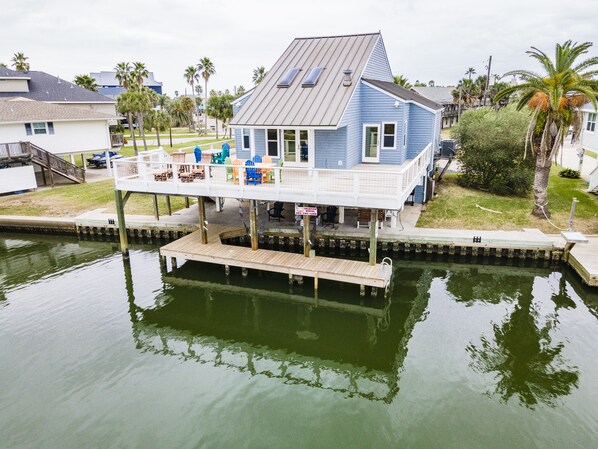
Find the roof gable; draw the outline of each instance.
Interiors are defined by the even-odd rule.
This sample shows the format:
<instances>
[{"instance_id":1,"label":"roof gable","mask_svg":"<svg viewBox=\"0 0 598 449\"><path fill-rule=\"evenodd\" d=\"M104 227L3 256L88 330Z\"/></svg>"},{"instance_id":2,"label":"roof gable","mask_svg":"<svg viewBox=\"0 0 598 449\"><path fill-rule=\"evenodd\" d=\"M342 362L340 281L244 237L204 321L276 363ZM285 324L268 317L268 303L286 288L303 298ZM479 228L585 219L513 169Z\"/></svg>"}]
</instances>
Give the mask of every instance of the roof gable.
<instances>
[{"instance_id":1,"label":"roof gable","mask_svg":"<svg viewBox=\"0 0 598 449\"><path fill-rule=\"evenodd\" d=\"M18 123L34 121L70 121L109 120L116 119L117 116L101 113L96 111L49 103L36 101L20 98L6 99L0 102L0 123Z\"/></svg>"},{"instance_id":2,"label":"roof gable","mask_svg":"<svg viewBox=\"0 0 598 449\"><path fill-rule=\"evenodd\" d=\"M380 33L354 35L306 38L295 38L230 123L237 126L328 126L332 127L337 126L376 44L380 38ZM302 87L302 82L313 67L324 67L316 86L311 87ZM299 68L300 72L288 88L277 88L278 81L291 68ZM343 87L343 72L346 68L352 70L352 85Z\"/></svg>"},{"instance_id":3,"label":"roof gable","mask_svg":"<svg viewBox=\"0 0 598 449\"><path fill-rule=\"evenodd\" d=\"M411 90L407 89L392 82L383 81L371 79L363 79L364 82L390 95L406 102L412 102L431 110L436 111L443 109L443 105L435 102Z\"/></svg>"}]
</instances>

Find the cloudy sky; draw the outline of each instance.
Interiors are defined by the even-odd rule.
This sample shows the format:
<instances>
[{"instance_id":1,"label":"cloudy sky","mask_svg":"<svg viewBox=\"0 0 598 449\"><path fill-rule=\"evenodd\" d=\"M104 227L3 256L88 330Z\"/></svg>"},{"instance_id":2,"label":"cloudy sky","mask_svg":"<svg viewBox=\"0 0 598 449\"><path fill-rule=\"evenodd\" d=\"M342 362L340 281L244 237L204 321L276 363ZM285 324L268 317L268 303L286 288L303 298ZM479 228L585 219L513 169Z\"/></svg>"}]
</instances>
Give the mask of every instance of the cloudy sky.
<instances>
[{"instance_id":1,"label":"cloudy sky","mask_svg":"<svg viewBox=\"0 0 598 449\"><path fill-rule=\"evenodd\" d=\"M3 2L0 12L2 35L0 42L0 61L9 65L13 52L23 52L28 57L32 70L41 70L71 81L76 74L112 69L120 61L143 61L163 84L166 93L190 91L183 78L184 69L204 56L210 57L218 70L208 89L225 90L240 85L251 87L252 69L263 64L268 69L295 37L361 33L381 31L394 73L403 74L411 80L435 81L437 85L453 83L462 76L468 67L473 67L480 73L485 72L489 54L493 56L492 74L500 74L515 68L534 68L525 52L531 45L552 53L554 44L569 39L576 41L597 41L591 55L598 55L598 29L596 25L596 0L577 0L573 2L550 0L503 0L494 2L466 0L302 0L295 2L280 0L214 0L208 1L104 0L96 2L61 0L20 0L16 2Z\"/></svg>"}]
</instances>

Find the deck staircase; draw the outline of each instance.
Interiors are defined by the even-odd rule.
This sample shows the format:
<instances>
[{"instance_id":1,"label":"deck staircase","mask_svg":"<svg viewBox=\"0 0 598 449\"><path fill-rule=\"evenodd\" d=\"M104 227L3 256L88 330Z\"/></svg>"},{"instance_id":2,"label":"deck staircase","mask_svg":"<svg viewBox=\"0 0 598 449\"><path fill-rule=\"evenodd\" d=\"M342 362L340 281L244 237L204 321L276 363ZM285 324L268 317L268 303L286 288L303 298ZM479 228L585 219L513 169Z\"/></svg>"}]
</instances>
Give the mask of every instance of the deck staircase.
<instances>
[{"instance_id":1,"label":"deck staircase","mask_svg":"<svg viewBox=\"0 0 598 449\"><path fill-rule=\"evenodd\" d=\"M46 150L30 142L13 142L11 143L0 143L0 165L8 165L20 163L34 163L42 168L42 173L45 182L46 176L45 171L47 171L49 176L51 185L54 186L54 173L77 183L85 183L85 171L81 168Z\"/></svg>"}]
</instances>

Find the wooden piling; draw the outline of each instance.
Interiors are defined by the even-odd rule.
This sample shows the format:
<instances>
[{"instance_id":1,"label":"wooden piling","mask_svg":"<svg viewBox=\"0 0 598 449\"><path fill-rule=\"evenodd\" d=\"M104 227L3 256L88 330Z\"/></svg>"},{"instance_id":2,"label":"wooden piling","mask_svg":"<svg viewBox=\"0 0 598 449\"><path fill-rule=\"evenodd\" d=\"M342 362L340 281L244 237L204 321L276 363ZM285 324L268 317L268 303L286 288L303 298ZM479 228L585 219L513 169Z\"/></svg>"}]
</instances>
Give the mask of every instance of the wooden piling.
<instances>
[{"instance_id":1,"label":"wooden piling","mask_svg":"<svg viewBox=\"0 0 598 449\"><path fill-rule=\"evenodd\" d=\"M370 226L370 248L369 261L370 265L376 265L377 253L377 233L378 209L371 209Z\"/></svg>"},{"instance_id":2,"label":"wooden piling","mask_svg":"<svg viewBox=\"0 0 598 449\"><path fill-rule=\"evenodd\" d=\"M251 247L254 251L258 249L258 238L257 225L257 221L256 200L249 200L250 214L250 227Z\"/></svg>"},{"instance_id":3,"label":"wooden piling","mask_svg":"<svg viewBox=\"0 0 598 449\"><path fill-rule=\"evenodd\" d=\"M208 244L208 239L206 221L205 203L203 197L197 197L198 203L199 227L201 238L201 244Z\"/></svg>"},{"instance_id":4,"label":"wooden piling","mask_svg":"<svg viewBox=\"0 0 598 449\"><path fill-rule=\"evenodd\" d=\"M115 190L115 201L119 231L120 248L124 258L129 259L128 243L123 202L122 193L120 190Z\"/></svg>"}]
</instances>

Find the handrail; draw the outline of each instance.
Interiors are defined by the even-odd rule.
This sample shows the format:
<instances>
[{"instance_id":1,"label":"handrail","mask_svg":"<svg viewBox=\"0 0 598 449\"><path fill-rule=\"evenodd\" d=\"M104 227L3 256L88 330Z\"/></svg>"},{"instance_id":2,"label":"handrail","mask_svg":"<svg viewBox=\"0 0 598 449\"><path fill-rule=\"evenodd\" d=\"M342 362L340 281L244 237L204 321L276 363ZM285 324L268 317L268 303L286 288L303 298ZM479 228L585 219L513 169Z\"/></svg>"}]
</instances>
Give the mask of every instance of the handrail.
<instances>
[{"instance_id":1,"label":"handrail","mask_svg":"<svg viewBox=\"0 0 598 449\"><path fill-rule=\"evenodd\" d=\"M51 169L57 173L70 178L75 179L81 182L85 182L85 171L81 168L50 152L30 142L26 142L26 143L30 149L32 160L37 163Z\"/></svg>"}]
</instances>

